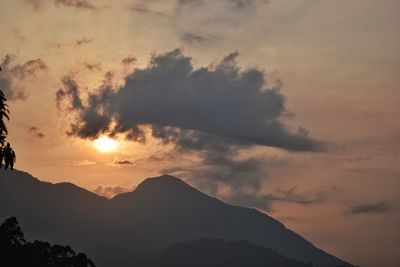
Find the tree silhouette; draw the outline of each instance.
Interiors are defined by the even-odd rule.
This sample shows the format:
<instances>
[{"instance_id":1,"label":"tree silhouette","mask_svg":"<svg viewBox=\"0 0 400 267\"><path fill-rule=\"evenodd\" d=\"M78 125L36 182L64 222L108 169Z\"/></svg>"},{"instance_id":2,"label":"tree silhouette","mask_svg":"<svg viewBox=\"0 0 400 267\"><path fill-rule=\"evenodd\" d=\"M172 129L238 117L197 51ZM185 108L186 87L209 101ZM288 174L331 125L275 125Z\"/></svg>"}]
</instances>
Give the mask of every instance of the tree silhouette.
<instances>
[{"instance_id":1,"label":"tree silhouette","mask_svg":"<svg viewBox=\"0 0 400 267\"><path fill-rule=\"evenodd\" d=\"M16 155L9 142L6 143L6 139L8 134L8 131L6 125L4 121L5 119L9 120L9 111L6 98L3 91L1 89L0 92L0 169L2 166L4 160L5 168L6 169L10 168L12 171L14 167L14 163L16 162ZM3 71L2 70L0 66L0 71Z\"/></svg>"},{"instance_id":2,"label":"tree silhouette","mask_svg":"<svg viewBox=\"0 0 400 267\"><path fill-rule=\"evenodd\" d=\"M15 217L12 217L5 220L5 221L0 227L0 266L17 267L23 267L27 266L36 267L95 267L94 263L83 253L76 254L69 246L51 245L47 242L40 241L28 242L25 241L23 233Z\"/></svg>"}]
</instances>

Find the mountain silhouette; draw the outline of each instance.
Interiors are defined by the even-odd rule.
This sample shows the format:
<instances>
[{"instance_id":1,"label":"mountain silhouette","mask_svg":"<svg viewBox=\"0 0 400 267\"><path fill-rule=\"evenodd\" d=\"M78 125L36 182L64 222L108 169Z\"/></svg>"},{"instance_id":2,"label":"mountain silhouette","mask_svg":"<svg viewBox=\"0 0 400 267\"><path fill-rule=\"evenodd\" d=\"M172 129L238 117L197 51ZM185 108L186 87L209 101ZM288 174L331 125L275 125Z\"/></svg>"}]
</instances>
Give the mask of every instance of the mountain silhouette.
<instances>
[{"instance_id":1,"label":"mountain silhouette","mask_svg":"<svg viewBox=\"0 0 400 267\"><path fill-rule=\"evenodd\" d=\"M158 253L150 259L157 259L163 255L171 255L171 249L181 249L183 254L193 251L201 244L192 240L208 240L211 247L211 240L223 240L227 241L246 240L255 251L259 248L273 250L287 258L306 263L313 263L324 267L347 266L351 265L317 248L299 235L288 229L281 223L273 218L254 209L228 205L217 199L204 194L175 177L167 175L146 179L132 192L117 195L110 200L69 183L54 184L41 181L24 172L18 171L8 172L0 171L0 220L13 216L17 217L28 239L46 240L52 243L60 243L69 245L79 251L83 251L95 262L96 266L130 266L151 253ZM221 251L229 251L234 244L228 243L217 243ZM171 248L172 244L185 244L181 246ZM201 258L201 249L194 254ZM196 266L192 264L171 266ZM246 247L243 251L253 250ZM210 263L203 266L215 266ZM270 265L276 267L286 265ZM168 266L163 264L153 266ZM147 266L143 264L134 266Z\"/></svg>"},{"instance_id":2,"label":"mountain silhouette","mask_svg":"<svg viewBox=\"0 0 400 267\"><path fill-rule=\"evenodd\" d=\"M151 267L161 266L166 267L205 267L219 267L223 266L236 267L242 267L246 266L257 267L275 266L284 267L312 267L312 265L299 262L285 257L270 249L264 247L251 244L247 241L243 240L235 241L230 241L206 239L199 239L186 242L174 243L161 252L145 254L144 259L132 266Z\"/></svg>"}]
</instances>

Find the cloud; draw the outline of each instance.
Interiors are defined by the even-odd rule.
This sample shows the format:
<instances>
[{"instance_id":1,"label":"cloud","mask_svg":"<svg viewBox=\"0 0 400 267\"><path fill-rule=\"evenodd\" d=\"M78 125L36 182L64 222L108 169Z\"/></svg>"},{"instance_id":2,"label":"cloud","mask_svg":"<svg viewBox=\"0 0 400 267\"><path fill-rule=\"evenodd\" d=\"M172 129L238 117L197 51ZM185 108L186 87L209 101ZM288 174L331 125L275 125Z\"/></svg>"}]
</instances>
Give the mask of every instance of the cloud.
<instances>
[{"instance_id":1,"label":"cloud","mask_svg":"<svg viewBox=\"0 0 400 267\"><path fill-rule=\"evenodd\" d=\"M86 160L79 161L75 163L75 166L90 166L98 164L94 161L91 161L86 159Z\"/></svg>"},{"instance_id":2,"label":"cloud","mask_svg":"<svg viewBox=\"0 0 400 267\"><path fill-rule=\"evenodd\" d=\"M56 98L57 104L58 104L67 97L69 97L69 101L71 105L69 109L71 111L79 109L83 109L83 104L80 98L78 88L78 84L73 80L70 77L66 76L61 81L65 90L59 89L56 94Z\"/></svg>"},{"instance_id":3,"label":"cloud","mask_svg":"<svg viewBox=\"0 0 400 267\"><path fill-rule=\"evenodd\" d=\"M216 27L220 28L222 24L236 27L243 22L248 20L250 15L256 12L260 8L270 2L267 0L222 0L218 1L206 0L178 0L175 7L172 18L173 19L185 17L185 23L181 26L186 29L190 24L199 30L204 30L204 25L210 23ZM197 28L198 23L202 24L201 28Z\"/></svg>"},{"instance_id":4,"label":"cloud","mask_svg":"<svg viewBox=\"0 0 400 267\"><path fill-rule=\"evenodd\" d=\"M0 89L4 92L7 99L12 100L23 100L27 98L27 93L25 87L22 85L24 80L36 77L37 73L46 71L48 68L42 59L38 58L38 59L29 60L22 64L13 64L13 61L15 61L15 56L11 54L7 54L0 64L2 69L0 73Z\"/></svg>"},{"instance_id":5,"label":"cloud","mask_svg":"<svg viewBox=\"0 0 400 267\"><path fill-rule=\"evenodd\" d=\"M38 10L42 8L43 7L43 3L42 0L26 0L24 1L28 3L36 10Z\"/></svg>"},{"instance_id":6,"label":"cloud","mask_svg":"<svg viewBox=\"0 0 400 267\"><path fill-rule=\"evenodd\" d=\"M119 194L120 194L133 191L134 187L119 185L114 185L99 185L92 188L91 191L101 196L108 197L106 198L111 198Z\"/></svg>"},{"instance_id":7,"label":"cloud","mask_svg":"<svg viewBox=\"0 0 400 267\"><path fill-rule=\"evenodd\" d=\"M146 14L150 14L155 15L162 16L166 15L163 12L155 10L149 8L146 3L134 3L130 8L131 11L137 13Z\"/></svg>"},{"instance_id":8,"label":"cloud","mask_svg":"<svg viewBox=\"0 0 400 267\"><path fill-rule=\"evenodd\" d=\"M86 68L91 71L93 72L94 71L100 71L102 70L101 65L101 63L89 63L85 62L84 64L85 68Z\"/></svg>"},{"instance_id":9,"label":"cloud","mask_svg":"<svg viewBox=\"0 0 400 267\"><path fill-rule=\"evenodd\" d=\"M211 40L210 39L206 37L197 34L189 33L184 33L180 35L180 40L185 43L191 45L202 44L207 42Z\"/></svg>"},{"instance_id":10,"label":"cloud","mask_svg":"<svg viewBox=\"0 0 400 267\"><path fill-rule=\"evenodd\" d=\"M278 202L293 203L301 205L306 205L321 204L328 200L329 196L338 189L334 186L332 187L324 188L317 191L303 192L298 192L298 187L293 187L287 190L279 188L276 189L275 192L267 194L253 193L248 193L240 191L232 193L232 194L225 198L227 202L234 204L243 206L250 207L258 208L265 211L271 211L274 209L272 207L273 203Z\"/></svg>"},{"instance_id":11,"label":"cloud","mask_svg":"<svg viewBox=\"0 0 400 267\"><path fill-rule=\"evenodd\" d=\"M135 162L128 160L116 160L118 161L114 161L113 164L120 165L131 165L135 164Z\"/></svg>"},{"instance_id":12,"label":"cloud","mask_svg":"<svg viewBox=\"0 0 400 267\"><path fill-rule=\"evenodd\" d=\"M353 214L366 214L385 213L390 212L394 209L386 203L384 202L377 202L375 203L368 203L352 206L348 208L347 212Z\"/></svg>"},{"instance_id":13,"label":"cloud","mask_svg":"<svg viewBox=\"0 0 400 267\"><path fill-rule=\"evenodd\" d=\"M83 0L54 0L54 3L58 6L62 6L74 8L79 9L94 10L98 8L89 2L91 1Z\"/></svg>"},{"instance_id":14,"label":"cloud","mask_svg":"<svg viewBox=\"0 0 400 267\"><path fill-rule=\"evenodd\" d=\"M264 72L256 69L249 69L241 70L235 61L239 53L233 53L227 56L213 67L193 68L190 58L183 55L179 49L163 54L155 55L147 68L137 69L126 78L125 85L115 91L107 85L98 89L96 93L88 93L87 105L82 102L79 85L69 76L62 78L63 88L58 91L57 96L59 102L66 98L70 100L71 107L77 114L76 120L71 126L70 134L84 138L97 138L101 133L118 134L124 133L129 139L146 142L143 125L150 125L154 137L165 140L171 140L180 135L187 137L187 131L194 131L231 139L238 143L255 144L265 146L271 146L296 151L316 151L321 148L320 143L308 137L308 132L301 127L296 132L292 132L280 119L286 113L285 100L278 88L265 88L266 76Z\"/></svg>"},{"instance_id":15,"label":"cloud","mask_svg":"<svg viewBox=\"0 0 400 267\"><path fill-rule=\"evenodd\" d=\"M267 196L259 195L251 193L237 192L228 197L225 197L225 199L223 199L233 205L256 208L267 212L272 211L272 202Z\"/></svg>"},{"instance_id":16,"label":"cloud","mask_svg":"<svg viewBox=\"0 0 400 267\"><path fill-rule=\"evenodd\" d=\"M53 2L56 6L61 7L59 6L84 10L95 10L99 8L92 4L91 3L91 2L87 0L53 0ZM37 0L25 0L25 2L29 3L35 10L39 10L43 8L49 1Z\"/></svg>"},{"instance_id":17,"label":"cloud","mask_svg":"<svg viewBox=\"0 0 400 267\"><path fill-rule=\"evenodd\" d=\"M152 134L157 138L161 138L164 143L171 143L175 144L176 150L174 151L177 155L181 154L198 155L201 159L199 165L191 168L177 167L167 168L161 171L177 175L181 175L189 178L192 183L212 194L217 194L221 185L227 186L234 190L242 188L249 188L254 191L260 190L262 179L267 176L265 168L265 160L261 157L240 157L240 152L244 150L252 147L252 145L241 141L223 137L216 136L196 131L180 131L175 134L159 132L163 129L159 129L159 131L155 130Z\"/></svg>"},{"instance_id":18,"label":"cloud","mask_svg":"<svg viewBox=\"0 0 400 267\"><path fill-rule=\"evenodd\" d=\"M114 135L124 135L127 139L137 142L146 143L150 135L165 145L172 145L173 149L170 154L177 158L181 155L189 155L197 157L200 161L192 166L173 166L165 168L161 171L177 175L182 174L202 189L215 194L224 186L235 192L241 192L245 189L257 194L260 189L264 178L268 176L266 159L261 156L256 156L244 153L256 146L275 147L292 151L320 151L321 143L310 138L304 127L292 132L280 119L286 114L285 99L278 87L266 88L267 73L253 68L241 69L235 61L239 53L233 53L208 67L194 68L190 58L183 55L179 49L162 54L154 55L147 67L137 68L127 76L121 88L111 88L110 83L105 83L98 88L87 93L87 97L83 97L82 87L70 76L62 77L62 87L57 93L57 101L60 108L62 103L67 104L67 111L75 115L67 133L71 136L90 139L94 139L103 134Z\"/></svg>"},{"instance_id":19,"label":"cloud","mask_svg":"<svg viewBox=\"0 0 400 267\"><path fill-rule=\"evenodd\" d=\"M245 8L247 8L255 4L256 1L254 0L229 0L234 6L234 7L242 9Z\"/></svg>"},{"instance_id":20,"label":"cloud","mask_svg":"<svg viewBox=\"0 0 400 267\"><path fill-rule=\"evenodd\" d=\"M228 0L228 1L233 7L238 9L241 10L259 5L264 5L269 3L271 1L267 0Z\"/></svg>"},{"instance_id":21,"label":"cloud","mask_svg":"<svg viewBox=\"0 0 400 267\"><path fill-rule=\"evenodd\" d=\"M130 56L126 56L128 57L123 58L121 62L124 66L128 66L133 64L137 61L136 57Z\"/></svg>"},{"instance_id":22,"label":"cloud","mask_svg":"<svg viewBox=\"0 0 400 267\"><path fill-rule=\"evenodd\" d=\"M204 0L177 0L177 4L178 6L193 5L202 5L206 3L206 1Z\"/></svg>"},{"instance_id":23,"label":"cloud","mask_svg":"<svg viewBox=\"0 0 400 267\"><path fill-rule=\"evenodd\" d=\"M34 134L35 137L40 138L44 138L46 135L39 130L36 126L33 126L29 128L28 131L30 133Z\"/></svg>"},{"instance_id":24,"label":"cloud","mask_svg":"<svg viewBox=\"0 0 400 267\"><path fill-rule=\"evenodd\" d=\"M94 41L94 39L92 38L85 37L75 40L75 42L74 46L77 48L79 48Z\"/></svg>"},{"instance_id":25,"label":"cloud","mask_svg":"<svg viewBox=\"0 0 400 267\"><path fill-rule=\"evenodd\" d=\"M301 193L297 192L297 187L292 187L291 189L285 190L278 188L275 192L270 194L266 196L270 201L278 201L305 205L314 204L318 204L323 203L331 192L336 190L336 187L331 187L317 192L305 193Z\"/></svg>"},{"instance_id":26,"label":"cloud","mask_svg":"<svg viewBox=\"0 0 400 267\"><path fill-rule=\"evenodd\" d=\"M72 47L78 49L79 49L95 41L95 38L91 37L84 37L86 36L79 38L67 43L54 43L53 42L52 47L59 49L60 49L68 47Z\"/></svg>"}]
</instances>

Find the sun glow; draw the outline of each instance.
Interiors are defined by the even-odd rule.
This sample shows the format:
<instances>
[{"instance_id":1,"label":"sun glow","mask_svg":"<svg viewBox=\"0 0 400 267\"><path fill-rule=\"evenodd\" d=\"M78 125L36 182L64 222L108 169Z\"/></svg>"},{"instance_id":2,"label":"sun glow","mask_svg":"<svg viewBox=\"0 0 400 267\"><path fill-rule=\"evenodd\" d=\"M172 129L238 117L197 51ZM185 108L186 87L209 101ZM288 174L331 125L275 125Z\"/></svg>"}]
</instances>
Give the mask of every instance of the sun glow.
<instances>
[{"instance_id":1,"label":"sun glow","mask_svg":"<svg viewBox=\"0 0 400 267\"><path fill-rule=\"evenodd\" d=\"M111 152L116 150L118 146L117 141L106 136L102 136L94 141L94 147L99 151L105 153Z\"/></svg>"}]
</instances>

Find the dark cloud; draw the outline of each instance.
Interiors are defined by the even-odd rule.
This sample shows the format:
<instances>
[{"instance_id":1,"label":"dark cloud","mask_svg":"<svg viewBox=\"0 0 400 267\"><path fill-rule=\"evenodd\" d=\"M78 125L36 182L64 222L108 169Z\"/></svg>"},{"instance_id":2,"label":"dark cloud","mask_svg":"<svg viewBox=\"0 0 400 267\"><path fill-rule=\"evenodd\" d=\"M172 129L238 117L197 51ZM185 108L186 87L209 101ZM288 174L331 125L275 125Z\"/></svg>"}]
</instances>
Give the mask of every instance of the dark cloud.
<instances>
[{"instance_id":1,"label":"dark cloud","mask_svg":"<svg viewBox=\"0 0 400 267\"><path fill-rule=\"evenodd\" d=\"M54 43L50 45L53 47L59 49L70 47L72 47L78 49L90 44L91 42L92 44L95 40L95 38L91 37L84 37L86 36L79 38L67 43Z\"/></svg>"},{"instance_id":2,"label":"dark cloud","mask_svg":"<svg viewBox=\"0 0 400 267\"><path fill-rule=\"evenodd\" d=\"M317 192L305 193L299 193L297 187L293 187L287 190L278 188L275 192L270 194L266 196L270 201L277 201L293 203L305 205L314 204L319 204L324 202L332 191L336 191L336 187L331 187Z\"/></svg>"},{"instance_id":3,"label":"dark cloud","mask_svg":"<svg viewBox=\"0 0 400 267\"><path fill-rule=\"evenodd\" d=\"M78 9L93 10L97 9L98 8L94 5L90 3L92 2L85 0L54 0L54 3L58 6L62 6L74 8Z\"/></svg>"},{"instance_id":4,"label":"dark cloud","mask_svg":"<svg viewBox=\"0 0 400 267\"><path fill-rule=\"evenodd\" d=\"M352 214L367 214L384 213L391 212L393 209L393 207L392 207L387 204L383 202L378 202L376 203L368 203L352 206L348 208L347 212L351 213Z\"/></svg>"},{"instance_id":5,"label":"dark cloud","mask_svg":"<svg viewBox=\"0 0 400 267\"><path fill-rule=\"evenodd\" d=\"M146 139L142 126L149 125L152 129L153 135L164 140L173 139L178 135L187 134L187 130L201 132L216 136L223 137L242 143L279 147L284 149L298 151L315 151L320 149L320 144L309 138L306 130L301 128L296 132L289 131L287 127L279 118L286 113L285 100L278 88L265 89L266 77L265 73L256 69L241 70L236 63L237 52L230 54L213 67L193 69L191 58L183 56L180 50L175 50L164 54L153 56L149 66L143 69L136 69L127 77L125 85L117 90L113 90L108 86L101 88L94 93L89 93L86 105L83 105L76 82L70 77L63 77L63 88L58 93L58 100L69 97L72 109L77 113L77 121L73 123L71 133L82 138L94 138L107 131L113 134L124 133L132 140L142 141ZM182 137L181 142L188 139Z\"/></svg>"},{"instance_id":6,"label":"dark cloud","mask_svg":"<svg viewBox=\"0 0 400 267\"><path fill-rule=\"evenodd\" d=\"M120 165L131 165L135 164L135 162L128 160L116 160L118 161L114 161L113 164Z\"/></svg>"},{"instance_id":7,"label":"dark cloud","mask_svg":"<svg viewBox=\"0 0 400 267\"><path fill-rule=\"evenodd\" d=\"M321 189L315 192L298 192L297 187L293 187L287 190L278 188L274 192L269 194L249 193L243 192L241 191L235 192L225 199L233 204L250 207L258 208L265 211L271 211L273 210L272 206L274 202L280 202L293 203L301 205L321 204L328 200L329 196L335 191L337 190L336 187L332 187Z\"/></svg>"},{"instance_id":8,"label":"dark cloud","mask_svg":"<svg viewBox=\"0 0 400 267\"><path fill-rule=\"evenodd\" d=\"M155 10L149 8L147 4L142 2L143 3L136 3L131 6L130 9L133 12L144 14L150 14L155 15L162 16L166 15L163 12Z\"/></svg>"},{"instance_id":9,"label":"dark cloud","mask_svg":"<svg viewBox=\"0 0 400 267\"><path fill-rule=\"evenodd\" d=\"M136 62L137 61L136 57L130 56L123 58L121 62L124 66L128 66Z\"/></svg>"},{"instance_id":10,"label":"dark cloud","mask_svg":"<svg viewBox=\"0 0 400 267\"><path fill-rule=\"evenodd\" d=\"M190 45L201 44L205 43L209 41L210 41L210 39L206 37L197 34L189 33L184 33L180 35L180 40L185 43Z\"/></svg>"},{"instance_id":11,"label":"dark cloud","mask_svg":"<svg viewBox=\"0 0 400 267\"><path fill-rule=\"evenodd\" d=\"M173 143L176 147L175 154L180 154L184 153L194 155L198 155L201 159L200 165L190 169L175 167L162 170L163 173L170 173L176 175L181 175L190 179L193 184L212 194L216 194L221 184L228 186L236 190L245 187L250 188L254 191L260 190L262 179L267 175L264 167L266 165L263 158L250 157L240 158L239 152L252 146L251 144L228 138L210 135L201 132L176 130L174 134L170 132L166 134L156 130L152 132L156 138L160 138L165 143Z\"/></svg>"},{"instance_id":12,"label":"dark cloud","mask_svg":"<svg viewBox=\"0 0 400 267\"><path fill-rule=\"evenodd\" d=\"M91 71L93 72L94 71L100 71L102 70L101 65L101 63L89 63L85 62L84 64L85 68L86 68Z\"/></svg>"},{"instance_id":13,"label":"dark cloud","mask_svg":"<svg viewBox=\"0 0 400 267\"><path fill-rule=\"evenodd\" d=\"M207 1L203 0L177 0L174 12L176 14L178 14L184 11L184 9L188 8L193 10L205 5Z\"/></svg>"},{"instance_id":14,"label":"dark cloud","mask_svg":"<svg viewBox=\"0 0 400 267\"><path fill-rule=\"evenodd\" d=\"M34 126L30 127L29 126L28 132L33 134L35 137L40 138L44 138L46 135L40 131L38 127Z\"/></svg>"},{"instance_id":15,"label":"dark cloud","mask_svg":"<svg viewBox=\"0 0 400 267\"><path fill-rule=\"evenodd\" d=\"M61 6L65 7L78 9L85 10L94 10L98 9L98 7L94 5L88 0L53 0L52 2L57 6ZM37 0L25 0L25 2L29 3L35 10L39 10L43 8L46 4L50 2L51 1Z\"/></svg>"},{"instance_id":16,"label":"dark cloud","mask_svg":"<svg viewBox=\"0 0 400 267\"><path fill-rule=\"evenodd\" d=\"M258 5L264 5L269 3L271 1L267 0L227 0L233 7L238 9L240 10L248 8L257 6Z\"/></svg>"},{"instance_id":17,"label":"dark cloud","mask_svg":"<svg viewBox=\"0 0 400 267\"><path fill-rule=\"evenodd\" d=\"M59 89L56 94L57 105L58 104L66 97L69 97L69 101L71 105L68 109L72 111L75 110L83 109L84 107L79 95L78 86L78 85L74 80L67 76L66 75L61 81L65 89Z\"/></svg>"},{"instance_id":18,"label":"dark cloud","mask_svg":"<svg viewBox=\"0 0 400 267\"><path fill-rule=\"evenodd\" d=\"M270 1L266 0L223 0L223 1L227 8L233 8L235 12L236 11L240 12L250 8L251 7L255 7L258 5L263 5L268 3ZM180 12L185 8L191 9L193 10L202 6L215 4L215 1L207 0L177 0L176 8L176 12ZM226 14L221 14L221 18L222 17Z\"/></svg>"},{"instance_id":19,"label":"dark cloud","mask_svg":"<svg viewBox=\"0 0 400 267\"><path fill-rule=\"evenodd\" d=\"M92 38L85 37L75 40L74 46L77 48L79 48L94 41L94 39Z\"/></svg>"},{"instance_id":20,"label":"dark cloud","mask_svg":"<svg viewBox=\"0 0 400 267\"><path fill-rule=\"evenodd\" d=\"M244 9L242 8L246 8L255 4L256 0L229 0L234 6L234 7Z\"/></svg>"},{"instance_id":21,"label":"dark cloud","mask_svg":"<svg viewBox=\"0 0 400 267\"><path fill-rule=\"evenodd\" d=\"M97 194L104 197L111 198L115 196L116 195L132 191L134 188L129 186L115 185L99 185L92 188L92 191Z\"/></svg>"},{"instance_id":22,"label":"dark cloud","mask_svg":"<svg viewBox=\"0 0 400 267\"><path fill-rule=\"evenodd\" d=\"M11 54L7 54L0 64L2 69L0 73L0 88L5 94L8 100L26 99L27 95L25 88L22 83L25 79L35 77L38 72L42 72L48 70L47 66L42 59L38 59L30 60L22 64L13 64L14 59L15 61L15 56Z\"/></svg>"},{"instance_id":23,"label":"dark cloud","mask_svg":"<svg viewBox=\"0 0 400 267\"><path fill-rule=\"evenodd\" d=\"M154 55L148 67L136 69L129 75L121 88L113 89L106 83L83 99L81 89L71 76L62 78L63 87L57 93L58 104L67 99L68 110L73 111L76 116L68 132L69 135L92 139L104 134L112 135L123 134L130 140L145 143L147 138L145 128L149 128L152 136L164 144L172 144L174 148L173 153L177 157L182 154L195 155L200 159L199 165L189 168L178 166L162 170L169 173L183 174L201 188L213 193L217 193L221 185L226 186L238 192L245 188L257 193L260 189L263 180L267 175L266 163L264 157L244 156L240 153L255 146L269 146L296 151L316 151L320 149L320 144L308 137L307 131L302 128L293 133L280 119L286 113L285 100L278 87L266 88L266 73L256 69L242 69L236 64L237 53L232 53L210 67L194 69L190 58L183 55L179 49L164 54ZM294 198L295 192L287 192Z\"/></svg>"},{"instance_id":24,"label":"dark cloud","mask_svg":"<svg viewBox=\"0 0 400 267\"><path fill-rule=\"evenodd\" d=\"M178 0L177 3L178 6L193 5L201 5L205 4L205 0Z\"/></svg>"}]
</instances>

